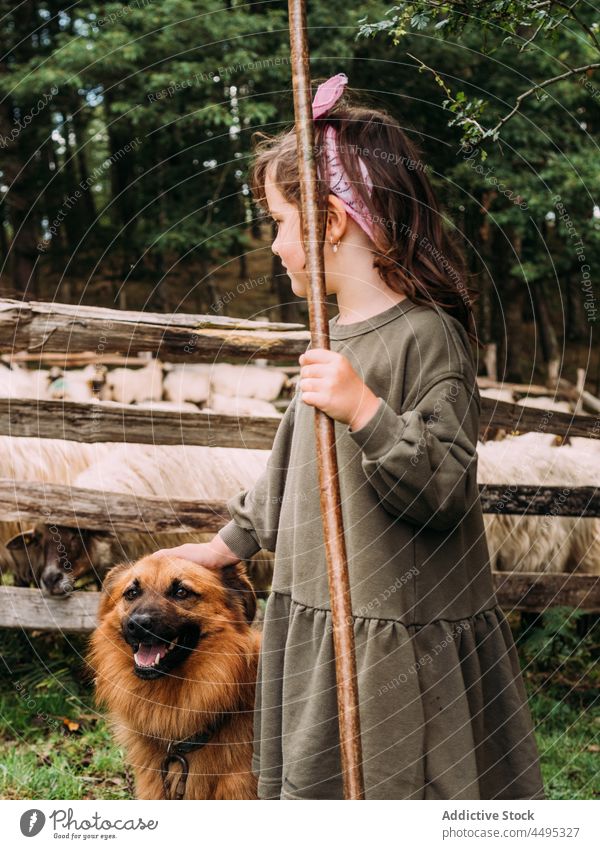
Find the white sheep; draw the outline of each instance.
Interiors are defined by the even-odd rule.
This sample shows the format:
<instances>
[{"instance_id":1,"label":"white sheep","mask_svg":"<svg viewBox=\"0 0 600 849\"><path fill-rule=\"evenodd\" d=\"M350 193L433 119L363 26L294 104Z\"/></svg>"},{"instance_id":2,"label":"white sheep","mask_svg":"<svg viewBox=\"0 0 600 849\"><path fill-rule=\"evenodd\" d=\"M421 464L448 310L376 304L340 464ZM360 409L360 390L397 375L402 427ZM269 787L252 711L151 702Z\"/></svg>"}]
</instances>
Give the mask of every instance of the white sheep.
<instances>
[{"instance_id":1,"label":"white sheep","mask_svg":"<svg viewBox=\"0 0 600 849\"><path fill-rule=\"evenodd\" d=\"M33 482L62 484L72 486L78 475L89 466L102 460L113 452L117 446L110 444L85 444L62 440L0 435L0 478L10 479L19 482ZM33 527L35 523L29 520L19 522L0 521L0 573L10 572L14 573L18 584L25 585L29 582L25 573L29 571L27 561L21 562L21 569L15 573L15 559L7 545L13 540Z\"/></svg>"},{"instance_id":2,"label":"white sheep","mask_svg":"<svg viewBox=\"0 0 600 849\"><path fill-rule=\"evenodd\" d=\"M196 446L129 445L113 446L110 457L83 470L76 479L75 485L100 491L130 493L192 499L225 499L252 485L265 468L269 450Z\"/></svg>"},{"instance_id":3,"label":"white sheep","mask_svg":"<svg viewBox=\"0 0 600 849\"><path fill-rule=\"evenodd\" d=\"M170 367L164 379L164 395L167 400L176 403L192 402L198 404L206 402L210 392L210 375L212 366L208 364L184 364Z\"/></svg>"},{"instance_id":4,"label":"white sheep","mask_svg":"<svg viewBox=\"0 0 600 849\"><path fill-rule=\"evenodd\" d=\"M506 439L515 440L520 444L533 444L553 446L561 446L565 444L562 436L552 433L552 417L548 417L547 422L541 422L539 426L544 427L544 431L533 431L514 435L508 434ZM573 410L570 402L564 401L556 401L553 397L541 396L527 397L516 402L523 406L529 406L539 409L572 414ZM569 436L566 444L572 447L600 453L600 439L592 439L584 437L573 437Z\"/></svg>"},{"instance_id":5,"label":"white sheep","mask_svg":"<svg viewBox=\"0 0 600 849\"><path fill-rule=\"evenodd\" d=\"M479 390L481 396L509 403L514 403L514 395L513 390L497 388L483 388Z\"/></svg>"},{"instance_id":6,"label":"white sheep","mask_svg":"<svg viewBox=\"0 0 600 849\"><path fill-rule=\"evenodd\" d=\"M106 493L106 499L109 504L112 491L140 496L159 496L167 501L171 498L188 499L226 500L243 489L251 488L264 470L270 452L263 450L173 446L129 445L114 448L110 458L87 468L75 480L76 486ZM69 558L72 568L69 575L62 571L56 558L49 564L47 548L39 542L44 540L43 527L36 529L37 539L25 541L29 548L29 558L34 572L45 586L59 593L68 591L75 577L92 572L101 577L110 567L121 560L135 560L160 548L171 547L187 542L208 542L214 535L194 532L112 534L105 532L86 531L83 535L85 552L77 539L68 536L76 554ZM266 589L271 580L272 556L267 551L254 556L248 566L257 589Z\"/></svg>"},{"instance_id":7,"label":"white sheep","mask_svg":"<svg viewBox=\"0 0 600 849\"><path fill-rule=\"evenodd\" d=\"M562 440L550 431L551 423L550 417L546 428L548 432L535 431L512 434L503 428L491 428L494 441L500 441L505 439L518 441L522 445L528 444L533 445L549 445L556 446L562 444ZM518 405L562 412L571 412L571 408L568 402L562 402L546 396L528 396L516 402ZM508 389L495 388L481 389L480 396L509 403L515 403L513 391Z\"/></svg>"},{"instance_id":8,"label":"white sheep","mask_svg":"<svg viewBox=\"0 0 600 849\"><path fill-rule=\"evenodd\" d=\"M176 402L172 401L145 401L137 404L136 406L141 409L147 409L153 411L178 412L190 412L199 413L199 409L195 404L185 401L180 401Z\"/></svg>"},{"instance_id":9,"label":"white sheep","mask_svg":"<svg viewBox=\"0 0 600 849\"><path fill-rule=\"evenodd\" d=\"M600 438L592 439L594 438L580 437L569 437L569 442L567 447L572 447L579 450L600 454Z\"/></svg>"},{"instance_id":10,"label":"white sheep","mask_svg":"<svg viewBox=\"0 0 600 849\"><path fill-rule=\"evenodd\" d=\"M16 437L0 435L0 477L21 481L34 481L72 485L74 480L85 468L111 454L115 447L112 443L96 443L88 444L56 439L49 439L33 437Z\"/></svg>"},{"instance_id":11,"label":"white sheep","mask_svg":"<svg viewBox=\"0 0 600 849\"><path fill-rule=\"evenodd\" d=\"M184 364L170 367L164 381L165 398L175 402L189 401L206 404L208 408L217 412L241 415L273 415L273 408L245 403L246 399L268 402L278 398L287 380L285 373L276 367L268 367L220 363L216 364ZM226 398L237 398L244 399L241 403L247 412L239 412L235 404L227 402Z\"/></svg>"},{"instance_id":12,"label":"white sheep","mask_svg":"<svg viewBox=\"0 0 600 849\"><path fill-rule=\"evenodd\" d=\"M522 446L528 445L535 446L561 446L564 439L560 436L552 433L552 418L550 415L546 422L542 422L541 426L545 425L544 430L511 433L502 428L491 429L490 434L494 441L500 441L506 439ZM572 413L572 405L566 401L559 401L549 396L528 396L517 401L518 405L539 409L567 413ZM480 389L480 396L515 404L513 390L496 388ZM600 450L600 440L595 444L594 440L581 440L577 438L569 438L569 443Z\"/></svg>"},{"instance_id":13,"label":"white sheep","mask_svg":"<svg viewBox=\"0 0 600 849\"><path fill-rule=\"evenodd\" d=\"M81 369L69 369L51 383L48 392L48 397L52 399L85 403L99 398L103 399L107 397L107 391L105 386L106 376L106 367L91 364Z\"/></svg>"},{"instance_id":14,"label":"white sheep","mask_svg":"<svg viewBox=\"0 0 600 849\"><path fill-rule=\"evenodd\" d=\"M109 399L124 404L140 403L146 401L162 401L163 389L163 363L157 359L153 359L141 368L131 368L123 367L113 369L106 374L106 383Z\"/></svg>"},{"instance_id":15,"label":"white sheep","mask_svg":"<svg viewBox=\"0 0 600 849\"><path fill-rule=\"evenodd\" d=\"M49 397L48 390L50 383L51 372L45 369L35 370L26 369L15 363L10 367L0 362L0 397L9 398L32 398L41 400Z\"/></svg>"},{"instance_id":16,"label":"white sheep","mask_svg":"<svg viewBox=\"0 0 600 849\"><path fill-rule=\"evenodd\" d=\"M516 403L522 406L527 406L545 410L551 410L559 412L571 413L572 411L571 404L567 401L557 401L556 399L549 396L527 396L521 399Z\"/></svg>"},{"instance_id":17,"label":"white sheep","mask_svg":"<svg viewBox=\"0 0 600 849\"><path fill-rule=\"evenodd\" d=\"M506 438L520 441L523 445L528 444L532 445L559 446L562 444L562 438L552 432L552 417L550 416L546 421L542 421L540 425L544 430L538 430L515 434L514 435L508 434ZM521 406L529 407L544 410L567 413L572 413L571 405L566 401L558 401L551 397L547 396L528 396L519 400L517 404Z\"/></svg>"},{"instance_id":18,"label":"white sheep","mask_svg":"<svg viewBox=\"0 0 600 849\"><path fill-rule=\"evenodd\" d=\"M214 413L235 416L265 416L281 418L282 414L275 406L268 402L257 398L243 397L240 396L234 397L211 392L210 400L209 404L202 408L202 412Z\"/></svg>"},{"instance_id":19,"label":"white sheep","mask_svg":"<svg viewBox=\"0 0 600 849\"><path fill-rule=\"evenodd\" d=\"M218 395L259 399L265 401L273 401L278 398L287 380L285 373L276 367L262 367L250 365L235 365L224 363L214 364L211 373L211 390Z\"/></svg>"},{"instance_id":20,"label":"white sheep","mask_svg":"<svg viewBox=\"0 0 600 849\"><path fill-rule=\"evenodd\" d=\"M595 518L565 517L552 514L551 507L548 515L503 515L501 498L495 513L483 515L492 567L500 571L560 573L570 570L600 575L600 520ZM524 443L513 439L500 442L478 443L478 482L482 484L506 485L507 497L511 492L510 487L517 485L551 486L567 488L591 485L596 487L600 474L600 462L591 463L588 456L569 447L554 448L547 445Z\"/></svg>"}]
</instances>

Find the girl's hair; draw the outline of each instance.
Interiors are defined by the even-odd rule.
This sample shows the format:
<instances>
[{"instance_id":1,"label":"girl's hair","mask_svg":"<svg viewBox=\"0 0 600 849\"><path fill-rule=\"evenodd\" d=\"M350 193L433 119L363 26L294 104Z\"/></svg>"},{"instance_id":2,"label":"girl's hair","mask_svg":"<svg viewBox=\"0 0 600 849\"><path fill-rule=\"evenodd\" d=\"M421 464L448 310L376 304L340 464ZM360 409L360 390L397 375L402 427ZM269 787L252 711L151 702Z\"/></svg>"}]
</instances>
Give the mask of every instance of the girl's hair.
<instances>
[{"instance_id":1,"label":"girl's hair","mask_svg":"<svg viewBox=\"0 0 600 849\"><path fill-rule=\"evenodd\" d=\"M478 296L466 286L465 261L456 241L444 228L441 214L418 150L399 125L386 111L350 104L346 92L327 115L315 121L315 154L320 174L325 174L324 131L329 123L336 129L339 159L355 190L367 207L375 233L374 264L383 280L392 290L404 294L413 302L434 308L440 307L460 321L471 338L479 345L472 306ZM295 204L302 213L295 129L271 136L258 132L253 134L255 149L250 175L251 190L256 202L266 210L265 181L267 172L287 202ZM329 191L325 182L318 180L319 208L322 212L322 233L324 238L326 201ZM373 184L372 196L367 190L357 159L362 158Z\"/></svg>"}]
</instances>

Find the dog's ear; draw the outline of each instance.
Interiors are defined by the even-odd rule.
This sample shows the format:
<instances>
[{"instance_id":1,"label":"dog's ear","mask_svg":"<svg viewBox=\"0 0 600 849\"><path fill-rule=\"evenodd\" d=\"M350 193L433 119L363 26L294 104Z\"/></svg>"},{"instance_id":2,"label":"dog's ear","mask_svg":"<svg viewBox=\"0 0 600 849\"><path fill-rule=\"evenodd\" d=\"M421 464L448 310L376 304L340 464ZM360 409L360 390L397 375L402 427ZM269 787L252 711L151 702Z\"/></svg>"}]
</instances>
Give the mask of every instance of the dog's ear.
<instances>
[{"instance_id":1,"label":"dog's ear","mask_svg":"<svg viewBox=\"0 0 600 849\"><path fill-rule=\"evenodd\" d=\"M25 549L32 545L39 543L42 535L37 528L31 528L10 538L5 544L5 547L9 550Z\"/></svg>"},{"instance_id":2,"label":"dog's ear","mask_svg":"<svg viewBox=\"0 0 600 849\"><path fill-rule=\"evenodd\" d=\"M221 567L221 580L231 596L237 604L242 606L246 623L251 624L254 619L256 611L256 598L254 590L242 562Z\"/></svg>"},{"instance_id":3,"label":"dog's ear","mask_svg":"<svg viewBox=\"0 0 600 849\"><path fill-rule=\"evenodd\" d=\"M98 618L101 619L107 614L113 602L112 596L114 591L115 585L118 579L126 569L130 567L131 563L125 562L114 566L106 574L102 582L102 590L99 607Z\"/></svg>"},{"instance_id":4,"label":"dog's ear","mask_svg":"<svg viewBox=\"0 0 600 849\"><path fill-rule=\"evenodd\" d=\"M116 582L123 572L127 570L132 564L126 561L113 566L106 574L103 580L103 590L110 593L113 589Z\"/></svg>"}]
</instances>

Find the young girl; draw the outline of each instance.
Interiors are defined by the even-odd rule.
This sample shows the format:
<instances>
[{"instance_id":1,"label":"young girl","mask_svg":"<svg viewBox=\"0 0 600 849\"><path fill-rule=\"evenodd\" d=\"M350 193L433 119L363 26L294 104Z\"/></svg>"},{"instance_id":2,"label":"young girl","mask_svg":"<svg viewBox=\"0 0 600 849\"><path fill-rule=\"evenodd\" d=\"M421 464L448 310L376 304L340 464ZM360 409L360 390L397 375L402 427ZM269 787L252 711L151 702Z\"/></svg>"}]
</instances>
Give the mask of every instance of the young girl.
<instances>
[{"instance_id":1,"label":"young girl","mask_svg":"<svg viewBox=\"0 0 600 849\"><path fill-rule=\"evenodd\" d=\"M266 608L257 686L253 770L258 775L260 799L343 799L331 617L319 495L314 426L315 406L334 419L355 634L366 799L544 799L532 724L512 635L494 594L477 483L477 454L480 402L470 341L472 316L459 255L443 231L441 214L415 147L388 113L340 100L347 78L340 74L321 86L313 104L319 183L327 214L324 251L327 292L336 296L339 312L330 322L331 350L309 348L301 357L299 387L279 426L266 471L253 488L227 502L232 519L209 544L178 547L178 554L213 568L250 557L261 548L276 552L272 589ZM296 296L307 296L295 133L291 130L259 142L252 174L253 195L267 207L279 228L272 250L281 257Z\"/></svg>"}]
</instances>

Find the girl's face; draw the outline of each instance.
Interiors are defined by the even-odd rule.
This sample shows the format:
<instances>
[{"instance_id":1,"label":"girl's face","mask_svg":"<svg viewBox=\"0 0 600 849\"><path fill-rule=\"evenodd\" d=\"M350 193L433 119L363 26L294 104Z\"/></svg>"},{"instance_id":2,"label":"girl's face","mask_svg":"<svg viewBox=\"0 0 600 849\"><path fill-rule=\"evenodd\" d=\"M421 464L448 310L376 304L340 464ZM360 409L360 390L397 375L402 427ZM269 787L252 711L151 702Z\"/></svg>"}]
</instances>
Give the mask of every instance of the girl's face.
<instances>
[{"instance_id":1,"label":"girl's face","mask_svg":"<svg viewBox=\"0 0 600 849\"><path fill-rule=\"evenodd\" d=\"M270 213L277 225L277 235L272 245L273 252L279 255L292 284L292 290L297 297L307 297L308 275L305 269L306 260L301 232L299 211L295 205L287 201L267 174L265 181L265 194Z\"/></svg>"}]
</instances>

